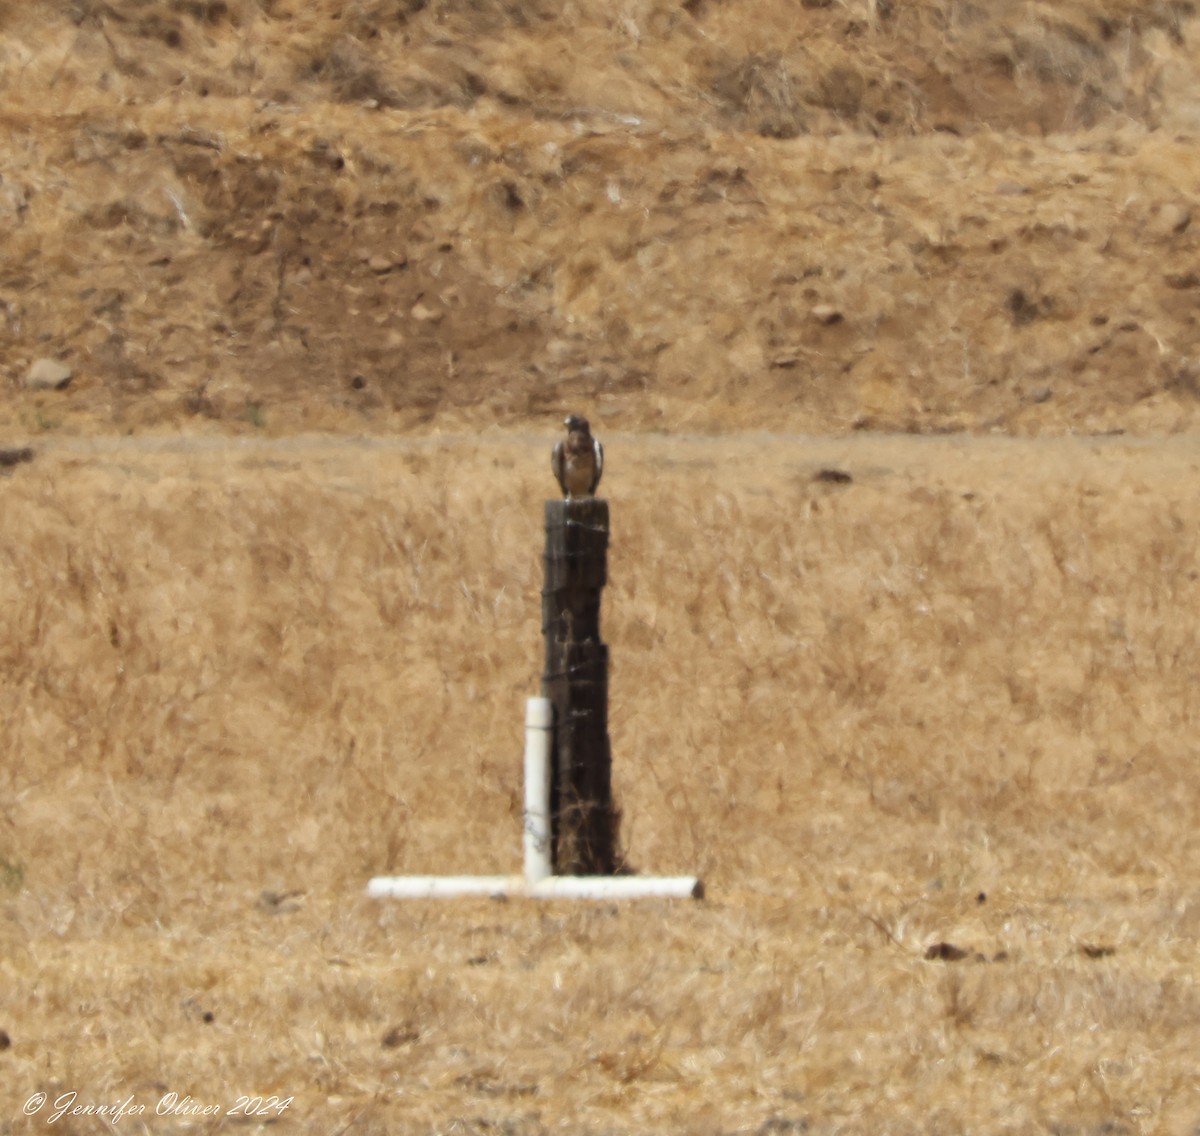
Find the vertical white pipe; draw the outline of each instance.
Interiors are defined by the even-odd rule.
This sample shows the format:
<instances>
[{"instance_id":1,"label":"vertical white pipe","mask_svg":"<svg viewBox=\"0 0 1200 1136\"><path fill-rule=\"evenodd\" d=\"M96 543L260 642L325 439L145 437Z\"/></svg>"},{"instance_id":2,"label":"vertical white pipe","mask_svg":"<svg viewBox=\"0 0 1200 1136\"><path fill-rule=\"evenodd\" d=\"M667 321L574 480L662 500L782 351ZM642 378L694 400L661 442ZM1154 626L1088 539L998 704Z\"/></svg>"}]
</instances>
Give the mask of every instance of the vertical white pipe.
<instances>
[{"instance_id":1,"label":"vertical white pipe","mask_svg":"<svg viewBox=\"0 0 1200 1136\"><path fill-rule=\"evenodd\" d=\"M524 761L525 796L524 817L524 870L526 882L531 886L551 876L550 771L553 731L553 708L549 699L536 697L527 699L525 756Z\"/></svg>"}]
</instances>

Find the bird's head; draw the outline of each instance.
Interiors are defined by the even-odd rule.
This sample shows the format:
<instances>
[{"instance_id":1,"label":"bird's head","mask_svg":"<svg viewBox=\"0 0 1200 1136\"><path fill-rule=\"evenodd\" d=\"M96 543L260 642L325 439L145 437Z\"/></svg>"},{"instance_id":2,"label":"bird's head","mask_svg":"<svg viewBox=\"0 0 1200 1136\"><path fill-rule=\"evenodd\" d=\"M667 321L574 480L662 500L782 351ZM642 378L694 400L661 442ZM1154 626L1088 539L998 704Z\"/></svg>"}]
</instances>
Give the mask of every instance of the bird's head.
<instances>
[{"instance_id":1,"label":"bird's head","mask_svg":"<svg viewBox=\"0 0 1200 1136\"><path fill-rule=\"evenodd\" d=\"M564 424L568 432L572 432L579 431L587 434L590 430L589 423L587 419L579 415L571 414L564 420Z\"/></svg>"}]
</instances>

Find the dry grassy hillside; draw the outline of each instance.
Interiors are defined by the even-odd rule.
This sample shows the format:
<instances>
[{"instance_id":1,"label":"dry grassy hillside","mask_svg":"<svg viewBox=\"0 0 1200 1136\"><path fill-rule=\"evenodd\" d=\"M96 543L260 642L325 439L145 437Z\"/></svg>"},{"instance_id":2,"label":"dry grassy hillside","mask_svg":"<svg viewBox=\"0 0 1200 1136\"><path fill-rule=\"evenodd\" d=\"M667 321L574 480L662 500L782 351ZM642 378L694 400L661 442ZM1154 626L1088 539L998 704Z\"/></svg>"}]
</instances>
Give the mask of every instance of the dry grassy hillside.
<instances>
[{"instance_id":1,"label":"dry grassy hillside","mask_svg":"<svg viewBox=\"0 0 1200 1136\"><path fill-rule=\"evenodd\" d=\"M570 0L0 0L0 442L37 451L0 474L0 1136L102 1131L95 1108L129 1102L119 1131L542 1136L943 1133L1194 1134L1200 1124L1197 844L1200 502L1197 163L1200 18L1187 0ZM614 531L604 625L613 656L611 728L624 851L636 869L703 876L704 904L380 903L362 893L380 872L508 872L519 866L522 702L537 689L540 522L549 437L566 409L589 412L607 442ZM167 1095L225 1114L242 1095L291 1101L266 1117L153 1113Z\"/></svg>"},{"instance_id":2,"label":"dry grassy hillside","mask_svg":"<svg viewBox=\"0 0 1200 1136\"><path fill-rule=\"evenodd\" d=\"M0 227L0 369L8 388L0 418L21 433L155 427L384 430L530 420L583 399L615 427L849 429L1152 432L1190 427L1197 416L1195 134L1200 123L1194 6L1181 0L1003 0L718 0L534 3L499 0L63 0L36 4L0 5ZM25 390L28 368L41 357L66 361L75 374L66 392Z\"/></svg>"}]
</instances>

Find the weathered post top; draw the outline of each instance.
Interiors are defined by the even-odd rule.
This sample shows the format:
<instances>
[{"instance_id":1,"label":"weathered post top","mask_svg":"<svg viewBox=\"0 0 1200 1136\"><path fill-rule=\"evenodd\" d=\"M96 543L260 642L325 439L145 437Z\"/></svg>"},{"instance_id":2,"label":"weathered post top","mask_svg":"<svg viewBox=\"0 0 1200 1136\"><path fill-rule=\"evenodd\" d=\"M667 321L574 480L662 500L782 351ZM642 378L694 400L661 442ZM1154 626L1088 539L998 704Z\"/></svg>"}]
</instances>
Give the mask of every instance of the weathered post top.
<instances>
[{"instance_id":1,"label":"weathered post top","mask_svg":"<svg viewBox=\"0 0 1200 1136\"><path fill-rule=\"evenodd\" d=\"M600 594L607 581L607 551L609 535L609 515L607 502L596 498L546 500L543 605L543 631L549 645L551 633L557 641L600 642Z\"/></svg>"}]
</instances>

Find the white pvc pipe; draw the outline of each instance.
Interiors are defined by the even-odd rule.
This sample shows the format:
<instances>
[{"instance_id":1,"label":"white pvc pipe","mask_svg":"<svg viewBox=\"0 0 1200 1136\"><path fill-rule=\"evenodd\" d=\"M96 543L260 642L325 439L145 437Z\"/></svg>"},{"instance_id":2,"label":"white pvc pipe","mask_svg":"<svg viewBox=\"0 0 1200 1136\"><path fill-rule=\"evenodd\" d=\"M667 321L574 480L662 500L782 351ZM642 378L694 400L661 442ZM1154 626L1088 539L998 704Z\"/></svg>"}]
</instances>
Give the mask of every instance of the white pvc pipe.
<instances>
[{"instance_id":1,"label":"white pvc pipe","mask_svg":"<svg viewBox=\"0 0 1200 1136\"><path fill-rule=\"evenodd\" d=\"M535 898L554 899L608 900L654 898L703 898L703 886L696 877L579 876L551 876L530 887L529 894Z\"/></svg>"},{"instance_id":2,"label":"white pvc pipe","mask_svg":"<svg viewBox=\"0 0 1200 1136\"><path fill-rule=\"evenodd\" d=\"M374 898L432 899L477 896L523 896L548 899L608 900L654 898L703 898L703 885L696 877L558 876L551 875L550 772L553 730L553 706L547 698L531 698L527 700L525 766L524 876L432 876L378 877L368 881L367 896Z\"/></svg>"},{"instance_id":3,"label":"white pvc pipe","mask_svg":"<svg viewBox=\"0 0 1200 1136\"><path fill-rule=\"evenodd\" d=\"M537 697L527 699L524 769L525 784L524 841L524 874L528 885L532 886L551 876L550 767L553 733L553 706L549 699Z\"/></svg>"},{"instance_id":4,"label":"white pvc pipe","mask_svg":"<svg viewBox=\"0 0 1200 1136\"><path fill-rule=\"evenodd\" d=\"M374 878L368 884L367 895L373 898L428 899L480 896L487 897L527 897L537 899L615 900L657 898L703 898L703 886L698 879L691 877L656 877L550 876L532 884L519 876L411 876Z\"/></svg>"},{"instance_id":5,"label":"white pvc pipe","mask_svg":"<svg viewBox=\"0 0 1200 1136\"><path fill-rule=\"evenodd\" d=\"M525 890L525 880L516 876L411 876L407 877L378 877L369 881L367 895L373 898L448 898L468 896L495 896L523 894Z\"/></svg>"}]
</instances>

